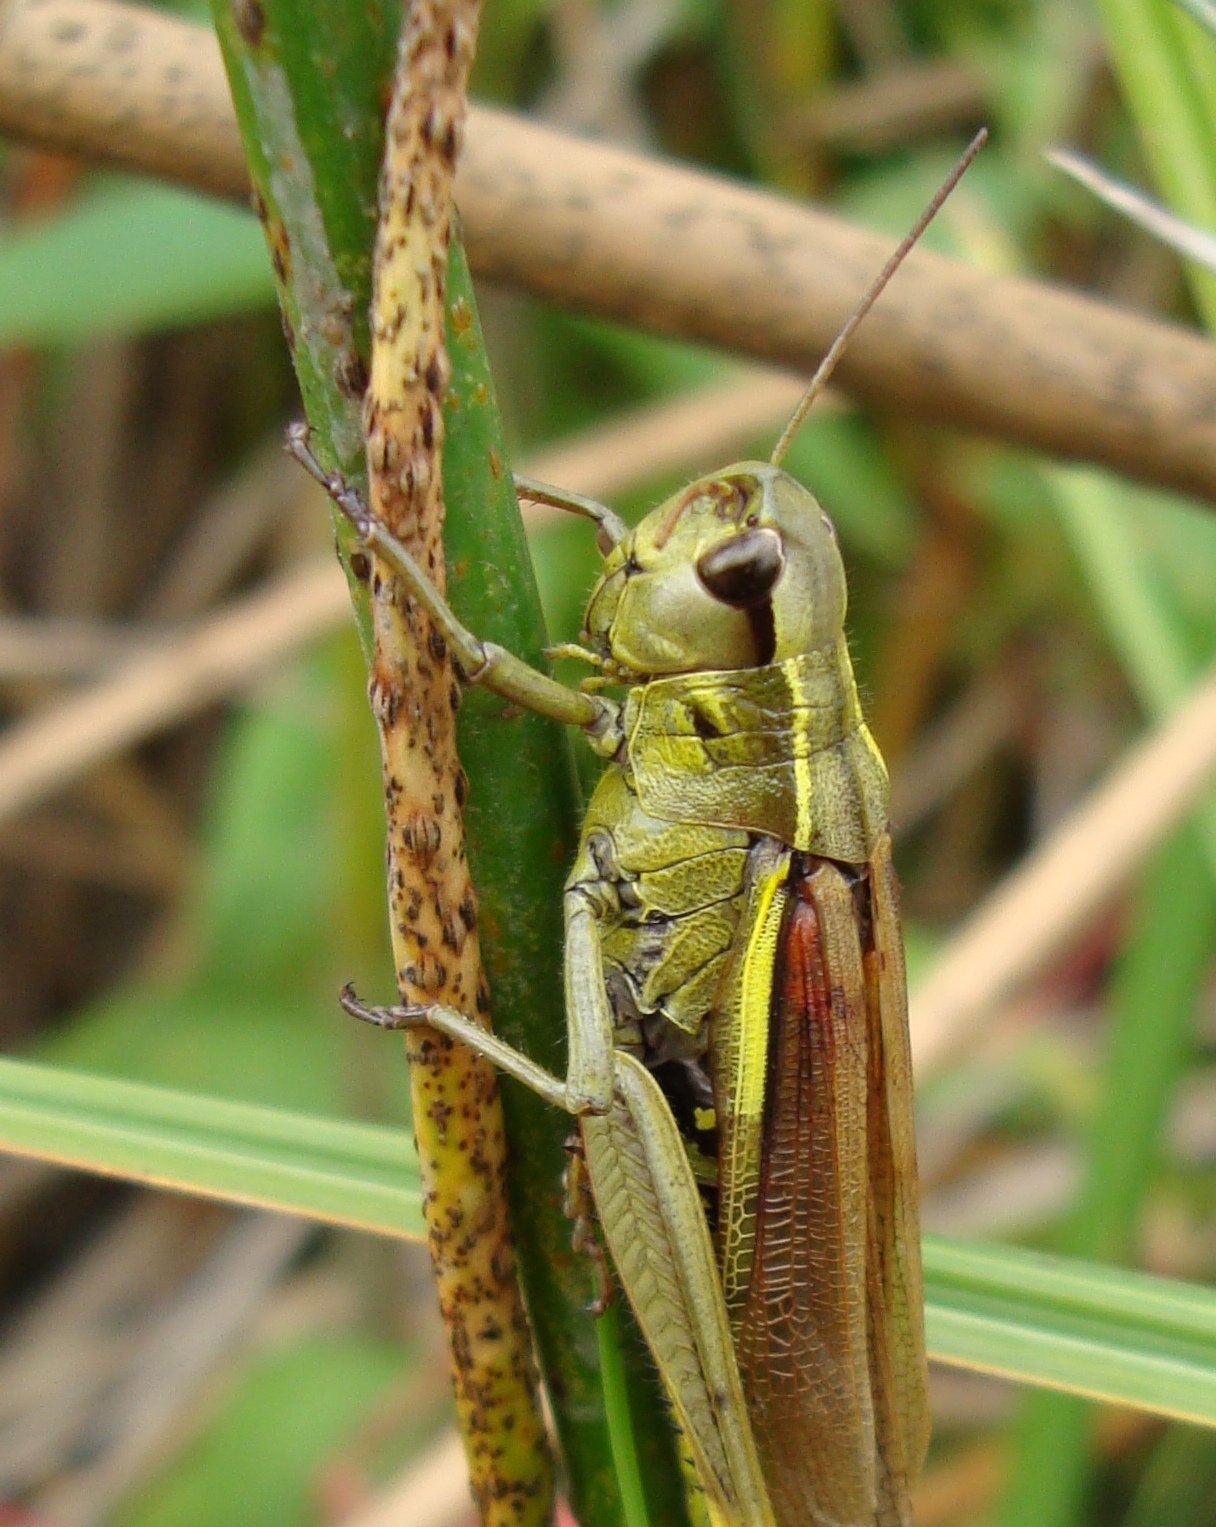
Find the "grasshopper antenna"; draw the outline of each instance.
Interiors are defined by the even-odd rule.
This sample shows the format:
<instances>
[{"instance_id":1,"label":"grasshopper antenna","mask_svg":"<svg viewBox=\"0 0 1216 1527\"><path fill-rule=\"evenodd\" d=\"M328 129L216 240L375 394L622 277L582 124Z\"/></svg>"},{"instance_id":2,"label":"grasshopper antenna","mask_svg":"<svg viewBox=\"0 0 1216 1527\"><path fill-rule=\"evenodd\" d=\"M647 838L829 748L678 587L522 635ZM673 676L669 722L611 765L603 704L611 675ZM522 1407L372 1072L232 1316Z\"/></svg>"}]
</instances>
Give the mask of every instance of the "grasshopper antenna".
<instances>
[{"instance_id":1,"label":"grasshopper antenna","mask_svg":"<svg viewBox=\"0 0 1216 1527\"><path fill-rule=\"evenodd\" d=\"M957 184L987 139L988 131L986 127L980 129L914 225L892 254L842 328L820 364L772 452L770 459L772 466L779 466L814 403L825 387L852 336L907 255Z\"/></svg>"}]
</instances>

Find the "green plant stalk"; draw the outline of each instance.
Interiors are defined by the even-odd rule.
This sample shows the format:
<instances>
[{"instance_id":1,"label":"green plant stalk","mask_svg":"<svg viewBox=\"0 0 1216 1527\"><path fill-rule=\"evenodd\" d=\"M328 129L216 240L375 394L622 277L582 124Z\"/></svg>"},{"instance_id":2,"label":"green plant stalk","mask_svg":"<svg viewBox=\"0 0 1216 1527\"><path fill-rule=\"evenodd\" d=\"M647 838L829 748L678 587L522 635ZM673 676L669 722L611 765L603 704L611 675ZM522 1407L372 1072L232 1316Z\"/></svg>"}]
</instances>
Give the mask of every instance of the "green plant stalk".
<instances>
[{"instance_id":1,"label":"green plant stalk","mask_svg":"<svg viewBox=\"0 0 1216 1527\"><path fill-rule=\"evenodd\" d=\"M1210 1501L1216 1493L1216 1452L1206 1434L1189 1428L1173 1428L1164 1435L1154 1448L1146 1467L1141 1471L1130 1508L1122 1520L1121 1527L1158 1527L1162 1523L1202 1523L1210 1514Z\"/></svg>"},{"instance_id":2,"label":"green plant stalk","mask_svg":"<svg viewBox=\"0 0 1216 1527\"><path fill-rule=\"evenodd\" d=\"M650 1517L639 1466L637 1440L633 1430L625 1366L621 1359L621 1333L617 1305L612 1305L597 1318L596 1325L606 1410L613 1449L615 1473L626 1527L647 1527Z\"/></svg>"},{"instance_id":3,"label":"green plant stalk","mask_svg":"<svg viewBox=\"0 0 1216 1527\"><path fill-rule=\"evenodd\" d=\"M1184 0L1175 0L1177 32L1190 69L1202 112L1209 123L1216 122L1216 29L1213 25L1213 13L1197 11Z\"/></svg>"},{"instance_id":4,"label":"green plant stalk","mask_svg":"<svg viewBox=\"0 0 1216 1527\"><path fill-rule=\"evenodd\" d=\"M1192 652L1145 575L1143 551L1135 532L1135 513L1110 477L1085 469L1060 467L1045 469L1061 524L1123 669L1147 714L1160 721L1182 701L1211 655ZM1194 815L1195 829L1204 840L1211 877L1216 878L1216 797L1209 795Z\"/></svg>"},{"instance_id":5,"label":"green plant stalk","mask_svg":"<svg viewBox=\"0 0 1216 1527\"><path fill-rule=\"evenodd\" d=\"M819 0L768 0L763 4L732 4L725 7L719 64L730 95L733 114L760 180L804 196L812 191L817 177L803 146L790 143L783 121L792 104L806 98L830 74L836 34L832 7Z\"/></svg>"},{"instance_id":6,"label":"green plant stalk","mask_svg":"<svg viewBox=\"0 0 1216 1527\"><path fill-rule=\"evenodd\" d=\"M367 360L367 321L383 108L393 63L399 9L380 0L359 9L305 6L298 0L264 0L260 7L214 0L214 10L306 411L320 458L362 488L366 483L359 404ZM562 1040L560 889L564 863L577 835L577 804L567 740L536 717L503 718L500 708L472 696L461 720L461 757L470 780L469 853L481 901L479 925L497 1027L508 1040L553 1065ZM540 1356L567 1467L572 1503L584 1527L622 1522L600 1385L595 1330L582 1308L590 1293L590 1271L571 1253L558 1180L568 1123L516 1088L504 1096L517 1247ZM543 645L543 632L462 256L454 255L449 277L450 340L453 375L445 464L449 595L458 613L480 634L537 660ZM647 1493L657 1520L681 1522L684 1502L667 1412L639 1346L626 1340L625 1355ZM366 643L366 605L357 578L350 582ZM351 545L341 525L338 542L349 574Z\"/></svg>"},{"instance_id":7,"label":"green plant stalk","mask_svg":"<svg viewBox=\"0 0 1216 1527\"><path fill-rule=\"evenodd\" d=\"M582 815L568 733L537 716L516 714L483 690L468 692L461 711L461 756L471 780L466 815L470 861L479 897L479 926L497 1033L559 1074L564 1070L565 1018L562 994L562 885ZM570 1224L562 1208L560 1169L572 1122L505 1078L503 1100L512 1159L518 1164L509 1185L525 1289L571 1476L571 1494L580 1523L623 1520L610 1432L632 1424L644 1496L655 1522L678 1524L686 1519L675 1436L653 1365L622 1300L616 1338L632 1420L605 1418L597 1331L585 1307L595 1291L592 1267L570 1249ZM449 351L454 365L453 400L444 468L450 504L479 502L481 514L449 518L445 534L450 596L457 613L475 630L538 666L545 667L543 622L511 479L464 250L455 244L449 261ZM554 1390L560 1385L567 1404L559 1411Z\"/></svg>"}]
</instances>

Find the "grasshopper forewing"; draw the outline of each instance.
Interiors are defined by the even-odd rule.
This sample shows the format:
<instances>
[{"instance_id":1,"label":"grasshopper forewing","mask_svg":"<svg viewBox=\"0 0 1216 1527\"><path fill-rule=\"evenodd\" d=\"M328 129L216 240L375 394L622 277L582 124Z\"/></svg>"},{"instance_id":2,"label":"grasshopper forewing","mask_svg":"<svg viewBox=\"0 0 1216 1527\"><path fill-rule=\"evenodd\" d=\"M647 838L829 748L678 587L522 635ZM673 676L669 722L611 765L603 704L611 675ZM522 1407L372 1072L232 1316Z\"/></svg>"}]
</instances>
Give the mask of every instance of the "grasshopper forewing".
<instances>
[{"instance_id":1,"label":"grasshopper forewing","mask_svg":"<svg viewBox=\"0 0 1216 1527\"><path fill-rule=\"evenodd\" d=\"M738 1099L743 1118L722 1133L734 1147L720 1164L718 1217L723 1285L743 1385L773 1505L781 1522L900 1523L908 1521L907 1493L928 1441L915 1164L901 938L888 842L883 834L864 867L799 853L783 857L766 889L772 953L742 993L737 1039L720 1053L719 1094ZM758 1094L758 1116L747 1117L749 1096Z\"/></svg>"},{"instance_id":2,"label":"grasshopper forewing","mask_svg":"<svg viewBox=\"0 0 1216 1527\"><path fill-rule=\"evenodd\" d=\"M816 501L778 462L856 324L983 140L980 136L841 332L769 461L740 463L693 482L629 531L609 509L557 490L526 490L594 519L605 565L588 604L581 651L600 670L593 693L568 689L464 629L411 557L340 482L323 479L366 543L394 573L377 597L417 599L428 612L465 680L580 728L608 763L591 800L565 894L565 979L570 1061L565 1079L553 1076L460 1013L432 1006L370 1010L346 994L348 1009L390 1027L424 1022L466 1042L580 1121L583 1153L605 1240L669 1393L715 1521L754 1527L907 1527L928 1431L912 1088L898 892L891 864L886 770L863 719L844 636L845 578L833 528ZM624 689L619 701L599 693L604 683ZM316 472L299 435L292 448Z\"/></svg>"}]
</instances>

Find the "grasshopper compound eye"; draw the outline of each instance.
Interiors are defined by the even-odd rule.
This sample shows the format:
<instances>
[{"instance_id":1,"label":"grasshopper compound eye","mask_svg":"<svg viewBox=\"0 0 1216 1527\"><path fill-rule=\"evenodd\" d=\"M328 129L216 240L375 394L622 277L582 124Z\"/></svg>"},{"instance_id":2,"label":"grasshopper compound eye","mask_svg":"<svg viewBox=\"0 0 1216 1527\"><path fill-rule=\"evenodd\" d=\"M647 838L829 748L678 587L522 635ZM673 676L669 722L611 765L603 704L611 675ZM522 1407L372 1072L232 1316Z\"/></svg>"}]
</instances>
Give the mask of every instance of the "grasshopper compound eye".
<instances>
[{"instance_id":1,"label":"grasshopper compound eye","mask_svg":"<svg viewBox=\"0 0 1216 1527\"><path fill-rule=\"evenodd\" d=\"M785 548L779 532L770 527L752 527L708 549L696 561L696 573L703 587L720 602L735 609L748 609L767 601L785 566Z\"/></svg>"}]
</instances>

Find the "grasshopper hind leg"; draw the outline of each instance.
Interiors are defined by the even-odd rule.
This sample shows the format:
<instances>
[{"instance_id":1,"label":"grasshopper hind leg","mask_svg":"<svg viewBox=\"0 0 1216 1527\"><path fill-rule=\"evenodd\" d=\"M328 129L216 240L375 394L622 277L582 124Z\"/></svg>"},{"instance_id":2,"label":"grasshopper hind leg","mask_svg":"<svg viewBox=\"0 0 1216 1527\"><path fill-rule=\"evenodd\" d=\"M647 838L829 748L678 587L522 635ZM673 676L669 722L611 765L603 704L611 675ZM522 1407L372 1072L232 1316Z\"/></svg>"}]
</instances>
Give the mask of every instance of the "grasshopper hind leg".
<instances>
[{"instance_id":1,"label":"grasshopper hind leg","mask_svg":"<svg viewBox=\"0 0 1216 1527\"><path fill-rule=\"evenodd\" d=\"M718 1280L714 1253L698 1192L679 1131L655 1079L638 1059L618 1051L613 1105L606 1114L588 1114L581 1124L601 1228L640 1326L663 1376L679 1426L695 1458L716 1522L771 1527L774 1520L748 1420Z\"/></svg>"}]
</instances>

